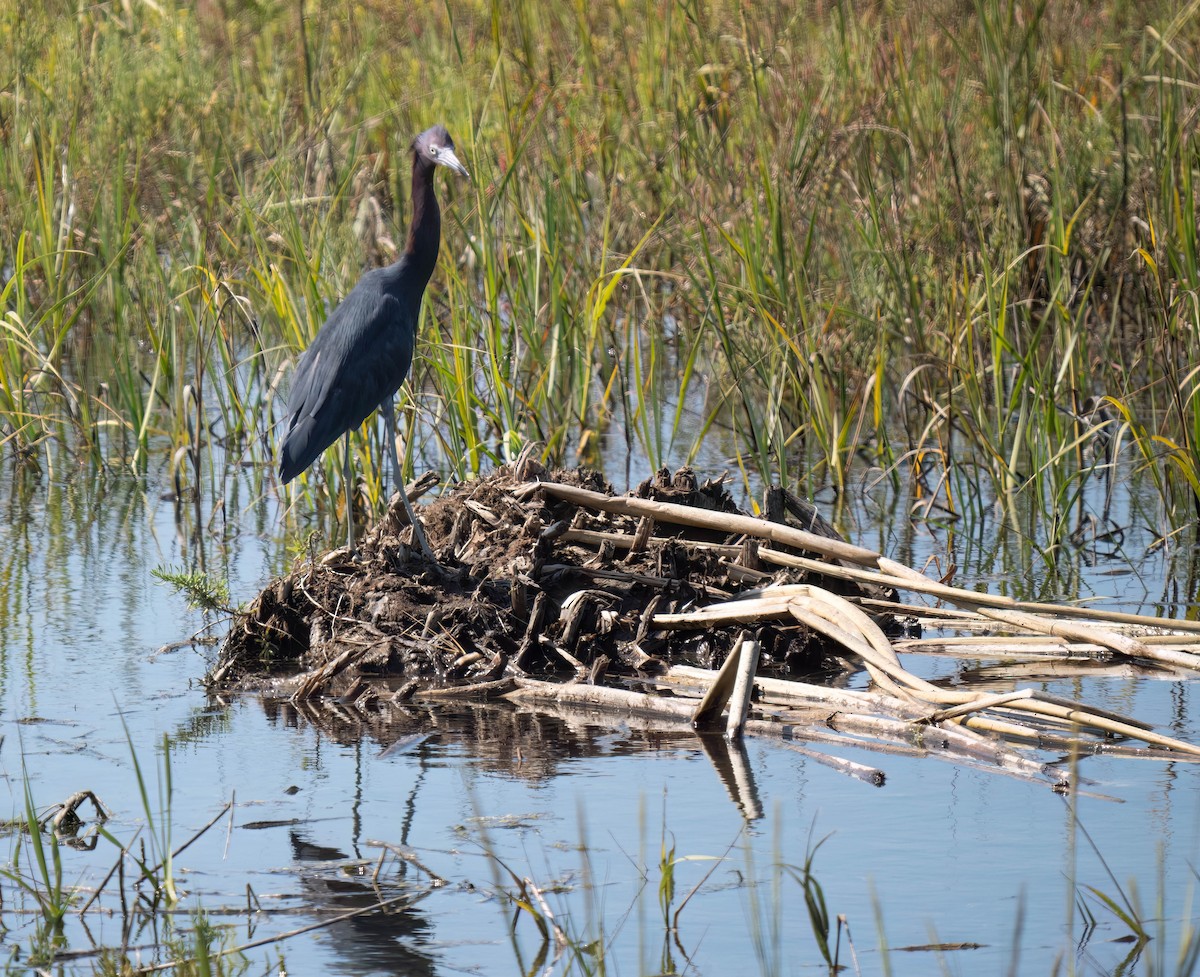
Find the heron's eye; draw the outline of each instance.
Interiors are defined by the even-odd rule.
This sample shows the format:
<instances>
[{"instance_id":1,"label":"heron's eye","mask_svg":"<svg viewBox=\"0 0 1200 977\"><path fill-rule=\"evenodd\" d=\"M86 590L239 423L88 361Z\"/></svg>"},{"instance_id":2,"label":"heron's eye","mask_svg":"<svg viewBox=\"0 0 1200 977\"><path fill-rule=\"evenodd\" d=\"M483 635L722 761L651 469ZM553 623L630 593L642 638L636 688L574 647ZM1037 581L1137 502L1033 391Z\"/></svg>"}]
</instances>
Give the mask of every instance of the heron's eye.
<instances>
[{"instance_id":1,"label":"heron's eye","mask_svg":"<svg viewBox=\"0 0 1200 977\"><path fill-rule=\"evenodd\" d=\"M433 144L430 148L430 155L436 157L439 152L439 147Z\"/></svg>"}]
</instances>

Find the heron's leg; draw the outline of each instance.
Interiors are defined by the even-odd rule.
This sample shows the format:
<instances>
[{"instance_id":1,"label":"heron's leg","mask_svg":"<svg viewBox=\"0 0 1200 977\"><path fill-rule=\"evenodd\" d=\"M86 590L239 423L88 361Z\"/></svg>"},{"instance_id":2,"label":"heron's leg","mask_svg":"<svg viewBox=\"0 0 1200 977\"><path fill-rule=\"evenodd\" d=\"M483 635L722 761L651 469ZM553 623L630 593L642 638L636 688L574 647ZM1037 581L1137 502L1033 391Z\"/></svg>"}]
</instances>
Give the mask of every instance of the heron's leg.
<instances>
[{"instance_id":1,"label":"heron's leg","mask_svg":"<svg viewBox=\"0 0 1200 977\"><path fill-rule=\"evenodd\" d=\"M385 426L388 456L390 461L394 487L398 491L403 491L404 484L397 446L397 434L394 415L394 398L390 396L380 405L379 409L383 414ZM382 485L383 493L387 498L386 485Z\"/></svg>"},{"instance_id":2,"label":"heron's leg","mask_svg":"<svg viewBox=\"0 0 1200 977\"><path fill-rule=\"evenodd\" d=\"M348 538L349 548L352 555L357 555L354 527L354 509L353 468L351 458L350 432L346 431L344 438L344 489L346 501L348 525Z\"/></svg>"},{"instance_id":3,"label":"heron's leg","mask_svg":"<svg viewBox=\"0 0 1200 977\"><path fill-rule=\"evenodd\" d=\"M400 497L413 530L414 540L428 560L436 563L436 557L429 545L422 526L407 496L398 455L397 440L392 397L388 397L380 407L384 414L387 444L391 462L395 487Z\"/></svg>"}]
</instances>

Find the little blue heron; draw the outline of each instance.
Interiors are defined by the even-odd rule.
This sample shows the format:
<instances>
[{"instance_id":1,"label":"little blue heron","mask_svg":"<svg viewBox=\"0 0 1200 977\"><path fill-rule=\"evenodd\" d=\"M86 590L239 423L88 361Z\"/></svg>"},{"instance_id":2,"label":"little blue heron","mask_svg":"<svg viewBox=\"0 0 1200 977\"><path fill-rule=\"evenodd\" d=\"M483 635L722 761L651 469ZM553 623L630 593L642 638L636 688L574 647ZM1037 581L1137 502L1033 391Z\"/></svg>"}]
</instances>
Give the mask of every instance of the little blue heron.
<instances>
[{"instance_id":1,"label":"little blue heron","mask_svg":"<svg viewBox=\"0 0 1200 977\"><path fill-rule=\"evenodd\" d=\"M393 265L368 271L334 310L296 365L288 402L286 429L280 455L280 478L286 484L309 467L324 450L345 434L345 480L351 552L355 551L349 435L377 408L383 412L395 483L413 529L414 539L428 558L435 559L419 522L406 496L396 445L392 398L405 379L411 363L422 296L436 264L440 241L440 212L434 190L434 170L441 165L469 178L469 172L456 156L452 137L440 124L418 135L412 142L412 218L403 255Z\"/></svg>"}]
</instances>

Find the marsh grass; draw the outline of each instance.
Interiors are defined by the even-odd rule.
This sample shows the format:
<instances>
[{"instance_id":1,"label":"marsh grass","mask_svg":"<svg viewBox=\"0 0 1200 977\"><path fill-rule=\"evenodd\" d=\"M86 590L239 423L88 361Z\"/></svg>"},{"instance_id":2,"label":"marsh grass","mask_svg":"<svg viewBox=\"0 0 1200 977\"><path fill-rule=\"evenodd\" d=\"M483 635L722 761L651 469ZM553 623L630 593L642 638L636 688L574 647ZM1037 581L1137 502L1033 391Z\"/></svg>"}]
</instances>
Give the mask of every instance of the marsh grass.
<instances>
[{"instance_id":1,"label":"marsh grass","mask_svg":"<svg viewBox=\"0 0 1200 977\"><path fill-rule=\"evenodd\" d=\"M172 806L174 793L171 772L170 741L167 735L163 736L161 765L157 771L157 804L153 799L136 750L126 726L126 734L145 821L146 834L150 841L148 857L144 845L140 857L129 845L121 846L110 836L110 840L130 854L138 868L141 878L151 890L149 895L142 893L141 898L156 906L161 899L167 908L173 907L181 897L176 885L172 839Z\"/></svg>"},{"instance_id":2,"label":"marsh grass","mask_svg":"<svg viewBox=\"0 0 1200 977\"><path fill-rule=\"evenodd\" d=\"M1176 530L1200 514L1200 393L1195 370L1200 280L1194 185L1200 148L1195 120L1200 21L1192 6L1111 2L1080 10L1036 0L886 6L840 3L760 8L670 0L563 7L535 2L419 5L402 13L380 5L70 4L62 0L0 14L0 63L6 68L0 175L0 439L23 464L49 465L48 440L66 444L84 465L145 467L151 453L175 458L176 493L221 493L230 464L252 464L268 492L289 365L365 267L394 258L408 215L408 135L439 119L451 125L476 180L442 188L445 245L422 318L418 358L401 403L406 465L469 477L537 439L552 463L602 462L613 444L653 465L687 462L716 431L744 478L844 493L854 465L865 463L896 486L921 486L925 513L973 519L994 502L1009 527L1036 539L1048 560L1071 541L1081 486L1104 465L1085 450L1099 434L1141 466L1157 524ZM382 428L371 423L353 438L359 476L347 494L334 453L317 464L298 492L330 513L360 498L378 507ZM1101 424L1081 406L1096 400L1111 408Z\"/></svg>"},{"instance_id":3,"label":"marsh grass","mask_svg":"<svg viewBox=\"0 0 1200 977\"><path fill-rule=\"evenodd\" d=\"M9 882L0 917L5 933L26 933L26 946L11 942L14 951L4 973L27 973L29 968L80 971L80 959L65 964L63 954L75 949L68 936L83 919L88 950L73 955L79 959L95 956L90 973L120 975L164 970L203 977L246 972L247 959L232 947L231 928L212 925L201 907L176 919L175 910L181 895L175 884L174 857L198 838L198 834L177 849L172 847L173 820L170 745L164 738L155 799L132 741L129 746L137 790L146 820L127 840L118 839L105 823L106 813L95 796L90 797L97 817L87 825L79 817L56 818L61 805L42 810L36 802L28 769L22 764L24 810L12 833L13 845L8 859L0 868L0 878ZM66 864L73 848L92 853L101 839L117 851L117 861L102 880L85 873L73 881L67 879ZM154 934L156 953L171 963L148 970L128 954L132 934L149 931ZM86 920L97 914L107 919L115 915L121 920L119 945L98 945L87 928ZM134 871L125 872L127 860Z\"/></svg>"},{"instance_id":4,"label":"marsh grass","mask_svg":"<svg viewBox=\"0 0 1200 977\"><path fill-rule=\"evenodd\" d=\"M52 961L56 951L64 945L63 920L75 900L75 889L65 882L61 850L56 836L43 837L42 826L33 797L28 771L23 767L23 783L24 815L10 861L0 869L0 877L8 880L17 891L31 898L35 904L38 916L32 932L28 953L34 964ZM22 867L23 857L29 866Z\"/></svg>"}]
</instances>

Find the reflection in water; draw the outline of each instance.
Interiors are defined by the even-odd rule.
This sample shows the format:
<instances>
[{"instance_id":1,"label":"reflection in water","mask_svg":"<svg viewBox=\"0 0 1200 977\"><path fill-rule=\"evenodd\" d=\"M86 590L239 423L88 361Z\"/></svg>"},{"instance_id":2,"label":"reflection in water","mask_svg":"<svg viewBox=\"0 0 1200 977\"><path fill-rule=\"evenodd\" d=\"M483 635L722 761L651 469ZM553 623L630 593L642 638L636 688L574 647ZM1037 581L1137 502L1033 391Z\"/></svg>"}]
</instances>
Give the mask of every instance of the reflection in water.
<instances>
[{"instance_id":1,"label":"reflection in water","mask_svg":"<svg viewBox=\"0 0 1200 977\"><path fill-rule=\"evenodd\" d=\"M616 728L605 720L582 721L578 713L561 715L515 707L504 703L457 702L428 706L401 703L365 713L332 703L312 700L300 703L263 698L262 707L270 722L294 726L304 719L334 742L350 747L358 747L366 737L378 744L386 754L395 743L411 736L444 737L446 741L469 744L472 765L481 771L536 783L553 779L571 762L594 757L620 757L682 745L695 749L699 742L689 729L667 724L620 722Z\"/></svg>"},{"instance_id":2,"label":"reflection in water","mask_svg":"<svg viewBox=\"0 0 1200 977\"><path fill-rule=\"evenodd\" d=\"M431 938L432 925L414 902L429 891L429 882L415 884L404 878L389 878L384 886L372 879L373 867L349 856L342 850L313 843L300 831L291 830L288 834L306 904L318 913L328 912L341 914L357 910L350 918L332 925L326 931L343 963L338 969L345 973L390 973L416 975L435 974L434 958L420 946ZM397 899L397 888L412 886L412 898L397 905L383 905ZM409 866L400 861L401 872Z\"/></svg>"},{"instance_id":3,"label":"reflection in water","mask_svg":"<svg viewBox=\"0 0 1200 977\"><path fill-rule=\"evenodd\" d=\"M730 797L747 821L756 821L764 815L752 769L743 740L731 743L721 734L708 733L698 735L699 742Z\"/></svg>"}]
</instances>

